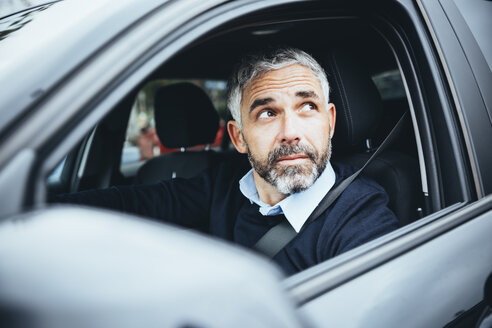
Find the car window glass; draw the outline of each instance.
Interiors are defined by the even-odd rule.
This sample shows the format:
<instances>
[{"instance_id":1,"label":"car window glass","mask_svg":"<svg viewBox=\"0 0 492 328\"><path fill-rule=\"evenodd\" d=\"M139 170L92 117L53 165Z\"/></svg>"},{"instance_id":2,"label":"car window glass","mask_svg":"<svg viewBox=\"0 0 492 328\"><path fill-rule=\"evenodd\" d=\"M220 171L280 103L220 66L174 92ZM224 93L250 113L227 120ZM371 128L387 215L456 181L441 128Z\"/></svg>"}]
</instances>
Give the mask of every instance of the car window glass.
<instances>
[{"instance_id":1,"label":"car window glass","mask_svg":"<svg viewBox=\"0 0 492 328\"><path fill-rule=\"evenodd\" d=\"M491 36L492 26L492 1L476 0L453 0L459 9L463 17L471 31L481 50L491 70L492 70L492 40Z\"/></svg>"},{"instance_id":2,"label":"car window glass","mask_svg":"<svg viewBox=\"0 0 492 328\"><path fill-rule=\"evenodd\" d=\"M0 17L3 17L34 6L40 5L47 2L46 0L8 0L4 1L0 1Z\"/></svg>"},{"instance_id":3,"label":"car window glass","mask_svg":"<svg viewBox=\"0 0 492 328\"><path fill-rule=\"evenodd\" d=\"M36 14L50 7L53 3L40 6L11 15L0 20L0 41L15 34L15 32L21 29L35 18ZM11 7L8 6L9 2L8 1L4 2L0 2L0 17L7 15L21 8L16 7L14 3L11 4Z\"/></svg>"},{"instance_id":4,"label":"car window glass","mask_svg":"<svg viewBox=\"0 0 492 328\"><path fill-rule=\"evenodd\" d=\"M180 151L180 149L174 148L168 148L163 146L157 135L155 130L154 109L154 96L155 90L159 87L181 82L190 82L202 88L207 94L211 100L221 119L221 123L215 141L210 147L218 149L221 145L225 130L225 122L228 116L226 101L226 81L222 80L201 79L175 80L163 80L151 81L138 93L131 112L122 153L121 164L123 173L125 166L144 161L150 158L166 153ZM206 147L207 145L194 146L193 149L201 149Z\"/></svg>"},{"instance_id":5,"label":"car window glass","mask_svg":"<svg viewBox=\"0 0 492 328\"><path fill-rule=\"evenodd\" d=\"M383 100L389 100L393 99L402 98L406 96L400 72L397 70L388 70L390 71L385 71L372 76L372 79L376 86Z\"/></svg>"}]
</instances>

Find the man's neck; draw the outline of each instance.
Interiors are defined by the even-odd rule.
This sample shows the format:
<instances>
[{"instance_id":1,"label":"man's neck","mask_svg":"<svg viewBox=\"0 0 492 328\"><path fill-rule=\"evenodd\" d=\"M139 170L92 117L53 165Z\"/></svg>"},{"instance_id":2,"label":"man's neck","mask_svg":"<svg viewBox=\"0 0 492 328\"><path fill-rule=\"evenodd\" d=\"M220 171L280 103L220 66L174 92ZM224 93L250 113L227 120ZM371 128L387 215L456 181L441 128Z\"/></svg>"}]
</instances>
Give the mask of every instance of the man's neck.
<instances>
[{"instance_id":1,"label":"man's neck","mask_svg":"<svg viewBox=\"0 0 492 328\"><path fill-rule=\"evenodd\" d=\"M260 199L265 203L273 206L284 199L289 195L285 194L279 192L276 188L259 176L255 170L253 170L253 175L255 183L258 193Z\"/></svg>"}]
</instances>

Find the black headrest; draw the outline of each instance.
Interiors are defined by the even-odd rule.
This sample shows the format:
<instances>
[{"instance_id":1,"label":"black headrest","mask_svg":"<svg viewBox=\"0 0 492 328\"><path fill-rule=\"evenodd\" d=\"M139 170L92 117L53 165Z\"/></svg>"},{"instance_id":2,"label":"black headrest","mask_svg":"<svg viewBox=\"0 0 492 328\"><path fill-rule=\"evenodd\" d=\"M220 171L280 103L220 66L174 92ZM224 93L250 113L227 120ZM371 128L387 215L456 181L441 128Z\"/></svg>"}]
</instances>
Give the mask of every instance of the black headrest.
<instances>
[{"instance_id":1,"label":"black headrest","mask_svg":"<svg viewBox=\"0 0 492 328\"><path fill-rule=\"evenodd\" d=\"M333 141L337 151L346 149L362 145L365 139L369 138L375 131L382 118L382 102L379 93L368 72L359 58L355 56L359 53L345 49L333 49L330 53L328 60L327 71L331 90L330 101L335 104L337 113L335 133Z\"/></svg>"},{"instance_id":2,"label":"black headrest","mask_svg":"<svg viewBox=\"0 0 492 328\"><path fill-rule=\"evenodd\" d=\"M197 86L191 83L179 83L162 87L156 90L154 103L156 132L161 142L165 147L172 148L189 147L197 145L213 143L219 126L219 117L211 101L205 92Z\"/></svg>"}]
</instances>

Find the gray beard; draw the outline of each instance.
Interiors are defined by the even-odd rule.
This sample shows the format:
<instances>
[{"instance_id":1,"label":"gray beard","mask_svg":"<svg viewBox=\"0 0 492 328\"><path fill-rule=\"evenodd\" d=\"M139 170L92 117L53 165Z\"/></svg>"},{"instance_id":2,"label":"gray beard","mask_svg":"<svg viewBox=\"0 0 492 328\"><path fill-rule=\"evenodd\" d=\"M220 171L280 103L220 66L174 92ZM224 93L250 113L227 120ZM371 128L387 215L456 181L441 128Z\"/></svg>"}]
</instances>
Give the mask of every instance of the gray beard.
<instances>
[{"instance_id":1,"label":"gray beard","mask_svg":"<svg viewBox=\"0 0 492 328\"><path fill-rule=\"evenodd\" d=\"M272 150L269 154L267 160L258 160L252 154L246 143L248 158L252 166L259 176L272 185L283 194L291 194L300 192L309 188L319 177L324 170L331 156L331 137L327 146L320 155L312 146L307 144L283 145ZM280 157L298 154L302 154L307 156L311 163L305 165L285 166L279 165L277 162Z\"/></svg>"}]
</instances>

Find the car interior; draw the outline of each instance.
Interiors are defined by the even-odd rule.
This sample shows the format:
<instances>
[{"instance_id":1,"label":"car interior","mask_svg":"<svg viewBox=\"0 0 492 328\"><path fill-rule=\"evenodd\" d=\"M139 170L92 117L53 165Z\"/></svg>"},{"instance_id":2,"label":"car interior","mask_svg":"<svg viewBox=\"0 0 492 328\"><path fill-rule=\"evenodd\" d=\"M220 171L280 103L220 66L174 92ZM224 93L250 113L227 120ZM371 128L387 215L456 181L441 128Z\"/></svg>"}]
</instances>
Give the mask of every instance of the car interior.
<instances>
[{"instance_id":1,"label":"car interior","mask_svg":"<svg viewBox=\"0 0 492 328\"><path fill-rule=\"evenodd\" d=\"M392 46L384 34L371 20L344 13L315 11L308 8L292 17L292 12L282 7L274 10L252 14L219 26L190 44L138 84L65 158L48 179L48 192L53 194L139 183L151 183L177 177L190 177L224 160L248 161L246 157L237 153L232 146L224 129L225 122L231 118L225 106L225 84L233 68L245 54L266 48L283 47L296 47L312 55L326 70L330 84L330 101L336 105L337 118L331 158L359 168L367 161L405 112L410 112L409 96L402 70ZM363 174L373 179L386 189L390 199L389 206L397 216L402 227L436 210L428 200L435 196L427 191L424 157L417 143L415 123L411 115L407 115L403 127L386 150L369 165ZM152 158L142 158L138 138L149 129L154 129L158 140L151 143ZM134 153L133 160L127 158L132 148Z\"/></svg>"}]
</instances>

